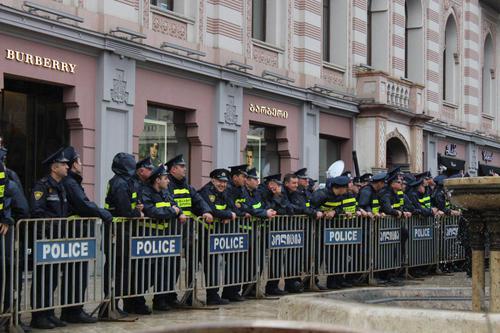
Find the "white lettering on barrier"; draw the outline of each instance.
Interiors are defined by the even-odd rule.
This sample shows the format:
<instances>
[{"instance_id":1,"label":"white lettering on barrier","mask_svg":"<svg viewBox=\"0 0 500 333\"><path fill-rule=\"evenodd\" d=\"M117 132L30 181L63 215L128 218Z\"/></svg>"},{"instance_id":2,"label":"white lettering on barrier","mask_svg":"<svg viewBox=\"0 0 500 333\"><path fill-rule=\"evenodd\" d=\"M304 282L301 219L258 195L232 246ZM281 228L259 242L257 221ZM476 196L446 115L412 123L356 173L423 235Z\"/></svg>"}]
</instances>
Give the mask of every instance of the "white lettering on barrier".
<instances>
[{"instance_id":1,"label":"white lettering on barrier","mask_svg":"<svg viewBox=\"0 0 500 333\"><path fill-rule=\"evenodd\" d=\"M458 226L449 226L451 227L446 227L445 237L448 238L456 238L458 235Z\"/></svg>"},{"instance_id":2,"label":"white lettering on barrier","mask_svg":"<svg viewBox=\"0 0 500 333\"><path fill-rule=\"evenodd\" d=\"M170 254L175 253L176 247L176 239L170 240L137 240L137 251L136 255L139 256L155 255Z\"/></svg>"},{"instance_id":3,"label":"white lettering on barrier","mask_svg":"<svg viewBox=\"0 0 500 333\"><path fill-rule=\"evenodd\" d=\"M357 241L358 239L358 231L356 230L350 230L346 231L330 231L329 234L329 241L332 242L348 242Z\"/></svg>"},{"instance_id":4,"label":"white lettering on barrier","mask_svg":"<svg viewBox=\"0 0 500 333\"><path fill-rule=\"evenodd\" d=\"M89 244L85 240L80 242L62 243L47 243L43 244L42 251L42 259L46 260L47 259L73 259L77 258L86 257L89 255L88 248Z\"/></svg>"},{"instance_id":5,"label":"white lettering on barrier","mask_svg":"<svg viewBox=\"0 0 500 333\"><path fill-rule=\"evenodd\" d=\"M271 247L278 247L297 246L301 246L303 243L302 233L289 233L283 232L285 233L277 233L271 234Z\"/></svg>"},{"instance_id":6,"label":"white lettering on barrier","mask_svg":"<svg viewBox=\"0 0 500 333\"><path fill-rule=\"evenodd\" d=\"M427 227L423 228L414 228L414 238L418 239L419 238L431 238L432 236L430 227Z\"/></svg>"},{"instance_id":7,"label":"white lettering on barrier","mask_svg":"<svg viewBox=\"0 0 500 333\"><path fill-rule=\"evenodd\" d=\"M382 231L381 229L379 237L379 241L382 243L393 242L399 241L400 239L400 231L398 230L392 230Z\"/></svg>"},{"instance_id":8,"label":"white lettering on barrier","mask_svg":"<svg viewBox=\"0 0 500 333\"><path fill-rule=\"evenodd\" d=\"M214 239L214 249L215 251L224 250L240 250L244 248L244 237L242 236L234 236L230 237L218 237Z\"/></svg>"}]
</instances>

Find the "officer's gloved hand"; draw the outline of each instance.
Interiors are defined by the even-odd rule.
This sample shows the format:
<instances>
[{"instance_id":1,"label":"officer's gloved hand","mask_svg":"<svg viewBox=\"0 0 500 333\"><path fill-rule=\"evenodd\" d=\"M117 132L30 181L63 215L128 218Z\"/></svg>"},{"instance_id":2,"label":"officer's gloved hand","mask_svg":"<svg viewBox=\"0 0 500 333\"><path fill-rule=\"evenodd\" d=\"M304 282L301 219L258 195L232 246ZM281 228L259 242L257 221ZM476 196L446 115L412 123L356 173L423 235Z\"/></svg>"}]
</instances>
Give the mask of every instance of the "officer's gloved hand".
<instances>
[{"instance_id":1,"label":"officer's gloved hand","mask_svg":"<svg viewBox=\"0 0 500 333\"><path fill-rule=\"evenodd\" d=\"M112 221L113 216L112 215L109 211L102 209L101 212L101 219L102 219L104 223L111 223Z\"/></svg>"},{"instance_id":2,"label":"officer's gloved hand","mask_svg":"<svg viewBox=\"0 0 500 333\"><path fill-rule=\"evenodd\" d=\"M9 224L5 223L0 223L0 235L6 235L9 229Z\"/></svg>"}]
</instances>

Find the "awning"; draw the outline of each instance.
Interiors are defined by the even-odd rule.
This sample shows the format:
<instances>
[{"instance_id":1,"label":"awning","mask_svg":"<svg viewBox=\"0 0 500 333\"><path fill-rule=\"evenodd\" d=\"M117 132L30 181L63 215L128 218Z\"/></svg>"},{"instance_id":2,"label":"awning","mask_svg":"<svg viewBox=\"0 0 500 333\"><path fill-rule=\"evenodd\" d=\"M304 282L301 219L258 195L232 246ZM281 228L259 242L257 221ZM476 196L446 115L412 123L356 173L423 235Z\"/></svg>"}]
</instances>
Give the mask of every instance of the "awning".
<instances>
[{"instance_id":1,"label":"awning","mask_svg":"<svg viewBox=\"0 0 500 333\"><path fill-rule=\"evenodd\" d=\"M500 175L500 167L497 167L489 165L482 164L478 164L478 175L481 176L490 176L494 173Z\"/></svg>"},{"instance_id":2,"label":"awning","mask_svg":"<svg viewBox=\"0 0 500 333\"><path fill-rule=\"evenodd\" d=\"M464 170L465 172L465 161L463 160L451 158L443 156L440 154L438 154L438 164L446 167L448 172L446 173L449 173L449 171L459 171Z\"/></svg>"}]
</instances>

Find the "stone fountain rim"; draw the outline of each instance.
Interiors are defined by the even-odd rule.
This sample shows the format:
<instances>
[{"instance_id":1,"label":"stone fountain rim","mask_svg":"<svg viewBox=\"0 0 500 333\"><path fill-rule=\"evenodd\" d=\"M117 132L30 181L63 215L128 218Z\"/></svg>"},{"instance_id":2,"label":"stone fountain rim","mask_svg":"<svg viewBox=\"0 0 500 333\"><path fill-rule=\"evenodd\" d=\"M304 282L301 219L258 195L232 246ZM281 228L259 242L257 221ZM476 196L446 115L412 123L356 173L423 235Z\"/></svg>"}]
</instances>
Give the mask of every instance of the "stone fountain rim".
<instances>
[{"instance_id":1,"label":"stone fountain rim","mask_svg":"<svg viewBox=\"0 0 500 333\"><path fill-rule=\"evenodd\" d=\"M445 188L452 190L458 190L465 189L463 190L475 189L484 190L495 189L500 188L500 177L495 177L487 176L485 177L472 177L456 178L448 179L444 180L444 184Z\"/></svg>"}]
</instances>

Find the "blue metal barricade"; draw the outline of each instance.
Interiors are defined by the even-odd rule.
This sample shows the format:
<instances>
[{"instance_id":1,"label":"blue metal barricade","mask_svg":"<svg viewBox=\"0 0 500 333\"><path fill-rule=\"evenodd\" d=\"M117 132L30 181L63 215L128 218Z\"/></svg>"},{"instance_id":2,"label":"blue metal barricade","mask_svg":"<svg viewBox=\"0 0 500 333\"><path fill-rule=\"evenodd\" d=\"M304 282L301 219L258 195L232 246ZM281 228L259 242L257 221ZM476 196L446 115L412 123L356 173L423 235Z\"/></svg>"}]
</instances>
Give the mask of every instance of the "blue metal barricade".
<instances>
[{"instance_id":1,"label":"blue metal barricade","mask_svg":"<svg viewBox=\"0 0 500 333\"><path fill-rule=\"evenodd\" d=\"M192 219L182 223L177 220L159 220L148 218L141 218L127 219L115 218L107 237L111 250L106 250L107 258L111 258L110 265L106 265L105 279L106 283L106 294L112 295L111 299L115 300L148 295L157 295L171 293L182 293L191 292L194 288L194 274L196 266L196 253L195 249L196 223ZM111 302L111 309L115 307L115 302Z\"/></svg>"},{"instance_id":2,"label":"blue metal barricade","mask_svg":"<svg viewBox=\"0 0 500 333\"><path fill-rule=\"evenodd\" d=\"M373 273L384 271L393 270L401 268L401 253L402 227L405 221L391 216L373 220L371 223L372 228L370 244L371 243L370 249L371 274L370 278L373 279Z\"/></svg>"},{"instance_id":3,"label":"blue metal barricade","mask_svg":"<svg viewBox=\"0 0 500 333\"><path fill-rule=\"evenodd\" d=\"M260 230L262 240L265 244L265 254L261 266L263 273L261 276L262 280L262 284L270 280L275 280L293 278L299 278L303 279L311 275L311 267L310 252L312 248L312 235L311 224L315 222L311 220L306 216L299 215L295 216L277 216L265 222Z\"/></svg>"},{"instance_id":4,"label":"blue metal barricade","mask_svg":"<svg viewBox=\"0 0 500 333\"><path fill-rule=\"evenodd\" d=\"M15 260L16 264L15 281L17 294L15 312L15 320L17 324L19 315L52 309L86 305L92 305L96 308L106 301L103 290L103 280L99 278L97 272L103 271L101 266L104 261L102 250L103 246L102 239L97 237L101 234L102 225L97 218L76 218L60 219L28 219L17 221L15 235L16 245Z\"/></svg>"},{"instance_id":5,"label":"blue metal barricade","mask_svg":"<svg viewBox=\"0 0 500 333\"><path fill-rule=\"evenodd\" d=\"M338 216L331 220L323 219L312 223L317 223L317 234L315 238L316 242L314 251L315 255L315 264L318 276L324 275L328 276L330 275L360 273L369 273L369 266L370 219L366 218L358 217L349 218L345 216Z\"/></svg>"},{"instance_id":6,"label":"blue metal barricade","mask_svg":"<svg viewBox=\"0 0 500 333\"><path fill-rule=\"evenodd\" d=\"M408 266L409 268L421 266L437 265L437 258L436 229L438 225L438 220L433 217L426 217L414 216L407 220L407 222L409 237L406 247L406 251L408 259Z\"/></svg>"},{"instance_id":7,"label":"blue metal barricade","mask_svg":"<svg viewBox=\"0 0 500 333\"><path fill-rule=\"evenodd\" d=\"M440 264L453 263L451 262L461 261L465 260L465 250L462 246L460 240L458 239L459 221L461 217L459 216L447 216L439 219L438 240L438 261Z\"/></svg>"}]
</instances>

